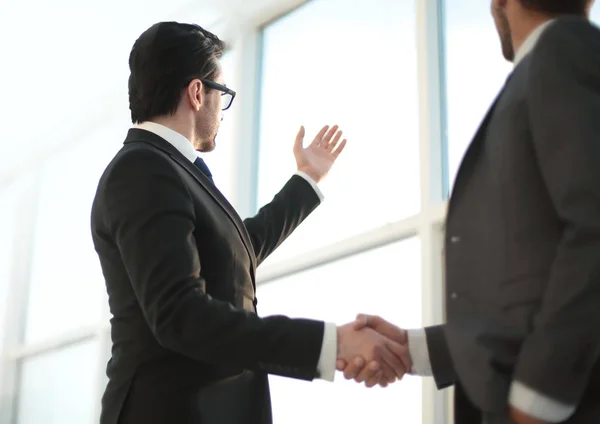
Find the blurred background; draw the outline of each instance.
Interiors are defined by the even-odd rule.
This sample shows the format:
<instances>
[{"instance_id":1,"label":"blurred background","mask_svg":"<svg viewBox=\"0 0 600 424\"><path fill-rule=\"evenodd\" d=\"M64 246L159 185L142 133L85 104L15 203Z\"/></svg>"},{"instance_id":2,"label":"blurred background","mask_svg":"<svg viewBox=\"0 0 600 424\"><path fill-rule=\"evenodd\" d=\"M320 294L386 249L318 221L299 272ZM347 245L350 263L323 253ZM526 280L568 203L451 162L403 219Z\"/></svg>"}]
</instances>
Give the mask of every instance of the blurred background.
<instances>
[{"instance_id":1,"label":"blurred background","mask_svg":"<svg viewBox=\"0 0 600 424\"><path fill-rule=\"evenodd\" d=\"M359 312L375 313L409 329L443 321L441 241L446 202L459 162L476 128L512 67L503 60L488 1L476 0L169 0L81 0L27 1L5 0L0 6L0 407L1 424L84 424L98 422L100 398L106 384L105 367L110 354L109 315L102 273L91 240L88 215L100 174L122 144L130 124L127 96L128 54L136 38L154 22L169 20L198 23L230 43L222 62L227 85L237 91L237 99L225 116L215 151L206 157L217 185L244 217L252 214L277 192L296 169L291 149L298 127L305 125L310 138L325 124L340 124L350 144L322 186L326 201L259 271L258 310L261 315L280 313L296 317L313 317L345 324ZM450 415L449 392L437 392L431 380L410 377L388 389L367 389L338 377L336 383L297 381L271 377L275 423L293 424L310 422L447 423ZM600 6L595 7L592 20L600 22Z\"/></svg>"}]
</instances>

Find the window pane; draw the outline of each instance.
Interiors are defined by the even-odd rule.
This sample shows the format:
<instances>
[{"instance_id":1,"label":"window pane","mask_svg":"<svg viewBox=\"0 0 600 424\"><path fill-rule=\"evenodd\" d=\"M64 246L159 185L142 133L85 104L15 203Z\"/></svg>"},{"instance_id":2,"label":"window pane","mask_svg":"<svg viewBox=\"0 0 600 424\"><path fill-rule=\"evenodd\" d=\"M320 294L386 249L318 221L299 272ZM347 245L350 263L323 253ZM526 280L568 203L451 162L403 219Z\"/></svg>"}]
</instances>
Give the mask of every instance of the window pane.
<instances>
[{"instance_id":1,"label":"window pane","mask_svg":"<svg viewBox=\"0 0 600 424\"><path fill-rule=\"evenodd\" d=\"M501 88L507 76L512 70L512 65L503 58L499 39L491 13L489 3L476 0L462 0L458 1L445 1L446 53L447 111L448 121L448 160L450 189L453 183L460 163L465 152L486 112ZM592 7L591 18L596 24L600 23L600 7Z\"/></svg>"},{"instance_id":2,"label":"window pane","mask_svg":"<svg viewBox=\"0 0 600 424\"><path fill-rule=\"evenodd\" d=\"M339 124L349 141L348 147L321 187L327 198L324 203L274 256L281 258L315 247L324 245L417 213L419 209L419 160L417 74L414 2L390 0L316 0L310 2L264 29L261 102L258 205L268 202L296 170L292 149L296 134L302 124L307 130L305 144L309 143L324 124Z\"/></svg>"},{"instance_id":3,"label":"window pane","mask_svg":"<svg viewBox=\"0 0 600 424\"><path fill-rule=\"evenodd\" d=\"M20 382L17 409L17 424L81 424L92 423L97 405L99 401L96 389L96 383L98 376L98 361L99 346L97 341L91 340L56 351L23 360L20 367Z\"/></svg>"},{"instance_id":4,"label":"window pane","mask_svg":"<svg viewBox=\"0 0 600 424\"><path fill-rule=\"evenodd\" d=\"M446 31L446 56L447 118L448 172L450 187L452 187L460 161L485 114L504 83L508 74L512 69L512 65L503 58L499 39L490 10L490 2L478 0L445 1Z\"/></svg>"},{"instance_id":5,"label":"window pane","mask_svg":"<svg viewBox=\"0 0 600 424\"><path fill-rule=\"evenodd\" d=\"M600 25L600 6L596 5L594 5L591 10L591 14L590 18L596 25Z\"/></svg>"},{"instance_id":6,"label":"window pane","mask_svg":"<svg viewBox=\"0 0 600 424\"><path fill-rule=\"evenodd\" d=\"M12 266L15 259L13 255L14 240L16 231L17 205L19 197L21 185L16 182L0 189L0 352L2 352L5 336L4 327L7 322L6 314L8 302L8 297L12 275ZM2 361L0 361L0 376L2 371Z\"/></svg>"},{"instance_id":7,"label":"window pane","mask_svg":"<svg viewBox=\"0 0 600 424\"><path fill-rule=\"evenodd\" d=\"M236 175L234 167L234 151L233 128L236 110L239 106L239 99L234 99L231 108L223 112L223 119L216 140L216 147L214 151L204 155L203 156L213 175L215 183L219 189L231 203L235 206L234 191L234 186ZM236 87L231 86L234 80L235 64L235 56L231 51L222 56L221 65L225 83L235 91Z\"/></svg>"},{"instance_id":8,"label":"window pane","mask_svg":"<svg viewBox=\"0 0 600 424\"><path fill-rule=\"evenodd\" d=\"M101 317L102 307L107 298L99 260L93 246L90 227L91 206L99 178L112 157L120 147L126 135L127 127L96 134L86 141L48 159L40 172L41 185L35 230L25 338L27 344L84 326L96 324Z\"/></svg>"},{"instance_id":9,"label":"window pane","mask_svg":"<svg viewBox=\"0 0 600 424\"><path fill-rule=\"evenodd\" d=\"M270 283L258 287L259 313L263 316L275 314L320 319L341 324L352 321L358 312L377 314L405 328L416 328L421 326L421 299L420 244L418 239L413 238L389 245ZM293 424L336 422L349 424L371 422L394 422L421 423L422 402L420 378L405 377L403 381L383 390L379 388L367 389L363 386L344 379L339 373L334 384L322 381L307 382L274 376L270 377L273 402L274 422Z\"/></svg>"}]
</instances>

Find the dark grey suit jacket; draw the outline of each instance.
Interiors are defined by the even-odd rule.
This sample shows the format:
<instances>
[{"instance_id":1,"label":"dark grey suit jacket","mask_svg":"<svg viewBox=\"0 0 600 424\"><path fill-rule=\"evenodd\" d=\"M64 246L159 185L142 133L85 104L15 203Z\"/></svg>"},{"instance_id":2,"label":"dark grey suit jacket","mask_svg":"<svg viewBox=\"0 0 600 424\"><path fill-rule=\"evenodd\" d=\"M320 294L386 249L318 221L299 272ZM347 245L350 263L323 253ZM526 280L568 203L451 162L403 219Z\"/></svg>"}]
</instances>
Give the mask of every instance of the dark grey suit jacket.
<instances>
[{"instance_id":1,"label":"dark grey suit jacket","mask_svg":"<svg viewBox=\"0 0 600 424\"><path fill-rule=\"evenodd\" d=\"M111 313L112 356L106 369L109 381L102 400L101 424L270 424L272 420L267 373L311 381L316 376L324 329L324 322L275 316L261 318L256 315L255 269L319 204L319 198L311 186L301 177L293 176L279 193L256 216L243 221L220 192L203 173L170 144L155 134L139 129L131 129L122 148L108 166L100 180L92 209L92 235L105 278Z\"/></svg>"},{"instance_id":2,"label":"dark grey suit jacket","mask_svg":"<svg viewBox=\"0 0 600 424\"><path fill-rule=\"evenodd\" d=\"M447 324L426 329L434 376L439 388L459 382L472 402L483 411L505 410L511 381L516 380L538 392L569 405L578 404L597 373L592 371L600 356L600 31L582 18L563 18L552 24L542 35L534 49L516 68L479 129L462 162L450 200L446 228L446 256Z\"/></svg>"}]
</instances>

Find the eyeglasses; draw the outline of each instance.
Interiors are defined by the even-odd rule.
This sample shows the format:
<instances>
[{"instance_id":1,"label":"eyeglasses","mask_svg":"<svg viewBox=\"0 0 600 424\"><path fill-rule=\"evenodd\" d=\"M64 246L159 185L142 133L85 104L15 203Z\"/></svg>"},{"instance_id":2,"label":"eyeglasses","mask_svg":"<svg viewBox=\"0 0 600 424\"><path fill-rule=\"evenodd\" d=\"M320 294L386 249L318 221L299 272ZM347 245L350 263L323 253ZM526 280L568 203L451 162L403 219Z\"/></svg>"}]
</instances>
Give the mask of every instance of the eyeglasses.
<instances>
[{"instance_id":1,"label":"eyeglasses","mask_svg":"<svg viewBox=\"0 0 600 424\"><path fill-rule=\"evenodd\" d=\"M217 90L221 92L222 100L222 111L226 110L230 108L232 104L236 94L236 92L225 86L221 84L215 82L211 80L203 79L199 80L208 87Z\"/></svg>"}]
</instances>

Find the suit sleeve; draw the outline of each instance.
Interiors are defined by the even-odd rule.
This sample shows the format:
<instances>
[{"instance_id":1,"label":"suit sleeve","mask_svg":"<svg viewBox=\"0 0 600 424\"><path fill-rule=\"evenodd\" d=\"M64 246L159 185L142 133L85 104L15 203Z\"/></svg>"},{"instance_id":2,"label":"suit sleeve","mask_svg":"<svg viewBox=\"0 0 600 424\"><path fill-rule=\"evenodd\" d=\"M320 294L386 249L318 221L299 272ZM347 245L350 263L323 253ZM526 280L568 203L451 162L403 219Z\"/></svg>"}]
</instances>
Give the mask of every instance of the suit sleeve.
<instances>
[{"instance_id":1,"label":"suit sleeve","mask_svg":"<svg viewBox=\"0 0 600 424\"><path fill-rule=\"evenodd\" d=\"M534 148L541 173L562 229L562 238L556 250L555 258L550 270L540 308L533 322L533 328L523 344L513 376L516 381L563 404L574 405L578 403L586 387L591 369L600 356L600 172L600 39L599 32L586 23L569 21L557 23L548 29L532 54L528 87L528 104Z\"/></svg>"},{"instance_id":2,"label":"suit sleeve","mask_svg":"<svg viewBox=\"0 0 600 424\"><path fill-rule=\"evenodd\" d=\"M425 335L427 347L421 351L426 351L429 357L430 367L438 389L443 389L455 384L457 379L455 370L446 339L445 330L445 325L437 325L425 328Z\"/></svg>"},{"instance_id":3,"label":"suit sleeve","mask_svg":"<svg viewBox=\"0 0 600 424\"><path fill-rule=\"evenodd\" d=\"M316 208L320 203L319 197L315 190L305 179L298 175L294 175L274 198L271 202L260 209L257 215L244 221L251 238L256 256L258 265L264 261Z\"/></svg>"},{"instance_id":4,"label":"suit sleeve","mask_svg":"<svg viewBox=\"0 0 600 424\"><path fill-rule=\"evenodd\" d=\"M190 193L168 158L152 151L136 150L127 153L119 159L106 178L104 197L108 227L113 235L145 319L159 343L166 348L202 362L257 370L311 381L315 376L323 336L324 322L276 316L261 318L252 313L232 307L229 303L217 300L205 293L206 284L201 275L202 258L197 253L195 233L195 213Z\"/></svg>"}]
</instances>

